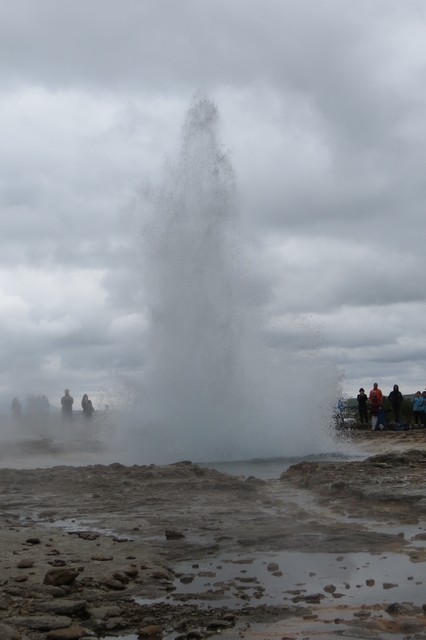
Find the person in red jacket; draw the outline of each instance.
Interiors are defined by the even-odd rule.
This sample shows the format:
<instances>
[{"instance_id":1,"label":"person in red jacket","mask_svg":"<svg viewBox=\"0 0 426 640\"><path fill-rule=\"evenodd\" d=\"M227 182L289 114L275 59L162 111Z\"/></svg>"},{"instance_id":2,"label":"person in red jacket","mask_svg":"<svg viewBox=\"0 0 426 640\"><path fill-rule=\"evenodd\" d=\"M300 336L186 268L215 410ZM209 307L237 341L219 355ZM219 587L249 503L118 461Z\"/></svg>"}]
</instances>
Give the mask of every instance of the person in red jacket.
<instances>
[{"instance_id":1,"label":"person in red jacket","mask_svg":"<svg viewBox=\"0 0 426 640\"><path fill-rule=\"evenodd\" d=\"M381 405L383 401L383 394L381 390L379 389L378 384L376 381L373 385L373 389L372 389L369 394L369 398L370 402L371 402L373 398L376 398L376 402L377 400Z\"/></svg>"},{"instance_id":2,"label":"person in red jacket","mask_svg":"<svg viewBox=\"0 0 426 640\"><path fill-rule=\"evenodd\" d=\"M369 394L369 401L371 416L371 429L376 430L379 412L382 408L383 398L383 393L379 388L377 382L375 382L372 389Z\"/></svg>"}]
</instances>

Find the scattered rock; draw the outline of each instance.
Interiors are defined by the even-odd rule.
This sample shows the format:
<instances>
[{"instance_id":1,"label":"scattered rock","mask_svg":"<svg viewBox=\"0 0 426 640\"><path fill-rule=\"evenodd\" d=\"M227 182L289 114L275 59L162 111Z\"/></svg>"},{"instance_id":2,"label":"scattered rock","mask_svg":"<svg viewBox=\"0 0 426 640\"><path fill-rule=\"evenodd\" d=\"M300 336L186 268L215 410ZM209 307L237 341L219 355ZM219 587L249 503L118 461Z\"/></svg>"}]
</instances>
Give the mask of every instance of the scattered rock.
<instances>
[{"instance_id":1,"label":"scattered rock","mask_svg":"<svg viewBox=\"0 0 426 640\"><path fill-rule=\"evenodd\" d=\"M185 538L185 535L182 533L178 531L174 530L166 530L165 532L165 536L167 540L172 540L181 539Z\"/></svg>"},{"instance_id":2,"label":"scattered rock","mask_svg":"<svg viewBox=\"0 0 426 640\"><path fill-rule=\"evenodd\" d=\"M95 532L91 531L81 531L77 533L78 537L84 540L94 540L98 538L99 538L99 534Z\"/></svg>"},{"instance_id":3,"label":"scattered rock","mask_svg":"<svg viewBox=\"0 0 426 640\"><path fill-rule=\"evenodd\" d=\"M385 589L390 589L398 587L398 584L394 583L386 582L384 582L382 586L384 590Z\"/></svg>"},{"instance_id":4,"label":"scattered rock","mask_svg":"<svg viewBox=\"0 0 426 640\"><path fill-rule=\"evenodd\" d=\"M331 585L327 585L324 587L324 591L328 593L334 593L336 591L336 587L334 585L330 584Z\"/></svg>"},{"instance_id":5,"label":"scattered rock","mask_svg":"<svg viewBox=\"0 0 426 640\"><path fill-rule=\"evenodd\" d=\"M112 577L115 580L117 580L121 582L122 584L127 585L129 582L129 577L123 572L115 572Z\"/></svg>"},{"instance_id":6,"label":"scattered rock","mask_svg":"<svg viewBox=\"0 0 426 640\"><path fill-rule=\"evenodd\" d=\"M56 586L67 585L72 585L79 574L78 570L67 568L55 568L48 571L45 575L44 580L44 584Z\"/></svg>"},{"instance_id":7,"label":"scattered rock","mask_svg":"<svg viewBox=\"0 0 426 640\"><path fill-rule=\"evenodd\" d=\"M112 578L110 578L106 580L102 583L109 589L114 590L122 590L126 589L126 585L124 583L119 580Z\"/></svg>"},{"instance_id":8,"label":"scattered rock","mask_svg":"<svg viewBox=\"0 0 426 640\"><path fill-rule=\"evenodd\" d=\"M131 579L135 579L138 576L139 572L137 568L135 567L130 567L123 569L123 571L124 575Z\"/></svg>"},{"instance_id":9,"label":"scattered rock","mask_svg":"<svg viewBox=\"0 0 426 640\"><path fill-rule=\"evenodd\" d=\"M46 640L79 640L86 637L93 635L90 631L78 625L74 625L64 629L53 630L47 633Z\"/></svg>"},{"instance_id":10,"label":"scattered rock","mask_svg":"<svg viewBox=\"0 0 426 640\"><path fill-rule=\"evenodd\" d=\"M92 607L88 609L90 615L97 619L102 620L106 620L110 618L117 617L121 615L122 611L120 607L115 605L105 606Z\"/></svg>"},{"instance_id":11,"label":"scattered rock","mask_svg":"<svg viewBox=\"0 0 426 640\"><path fill-rule=\"evenodd\" d=\"M39 611L45 613L49 613L57 615L65 615L69 616L83 613L87 607L87 602L84 600L71 600L63 598L36 604Z\"/></svg>"},{"instance_id":12,"label":"scattered rock","mask_svg":"<svg viewBox=\"0 0 426 640\"><path fill-rule=\"evenodd\" d=\"M416 606L410 603L400 603L396 602L391 604L385 609L386 613L393 616L404 615L413 615L422 614L423 610L421 606Z\"/></svg>"},{"instance_id":13,"label":"scattered rock","mask_svg":"<svg viewBox=\"0 0 426 640\"><path fill-rule=\"evenodd\" d=\"M32 568L34 565L34 560L29 558L27 558L19 561L16 566L18 567L16 568L25 569Z\"/></svg>"},{"instance_id":14,"label":"scattered rock","mask_svg":"<svg viewBox=\"0 0 426 640\"><path fill-rule=\"evenodd\" d=\"M47 615L35 615L31 616L13 616L7 619L8 622L16 626L38 631L47 631L66 628L72 624L71 618L63 616Z\"/></svg>"},{"instance_id":15,"label":"scattered rock","mask_svg":"<svg viewBox=\"0 0 426 640\"><path fill-rule=\"evenodd\" d=\"M151 624L153 625L148 625L139 629L138 634L140 638L146 638L158 636L162 635L162 631L163 631L162 627L159 625Z\"/></svg>"}]
</instances>

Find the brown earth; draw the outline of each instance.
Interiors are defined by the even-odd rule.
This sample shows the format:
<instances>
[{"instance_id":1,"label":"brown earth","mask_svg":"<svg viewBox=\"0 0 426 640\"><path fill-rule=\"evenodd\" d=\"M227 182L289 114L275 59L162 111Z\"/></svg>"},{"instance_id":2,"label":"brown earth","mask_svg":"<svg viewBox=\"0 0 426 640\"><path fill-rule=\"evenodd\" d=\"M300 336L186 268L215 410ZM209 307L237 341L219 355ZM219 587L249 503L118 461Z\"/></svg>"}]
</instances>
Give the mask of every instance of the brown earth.
<instances>
[{"instance_id":1,"label":"brown earth","mask_svg":"<svg viewBox=\"0 0 426 640\"><path fill-rule=\"evenodd\" d=\"M417 575L426 558L426 434L422 430L403 433L348 432L344 435L370 456L363 460L299 463L273 481L233 476L187 462L164 466L97 465L81 467L61 466L44 469L0 469L0 638L46 640L98 637L141 638L145 637L193 639L205 637L250 638L255 637L306 638L426 638L426 596ZM349 593L377 588L378 576L371 576L361 584L322 582L321 571L305 569L329 558L341 566L363 556L367 562L381 557L390 577L372 597L350 603ZM392 565L398 557L413 567L413 575L404 577L392 572ZM419 585L416 598L404 603L403 578ZM294 559L301 563L298 578L289 586L289 569L285 563ZM276 585L287 578L286 587L276 596Z\"/></svg>"}]
</instances>

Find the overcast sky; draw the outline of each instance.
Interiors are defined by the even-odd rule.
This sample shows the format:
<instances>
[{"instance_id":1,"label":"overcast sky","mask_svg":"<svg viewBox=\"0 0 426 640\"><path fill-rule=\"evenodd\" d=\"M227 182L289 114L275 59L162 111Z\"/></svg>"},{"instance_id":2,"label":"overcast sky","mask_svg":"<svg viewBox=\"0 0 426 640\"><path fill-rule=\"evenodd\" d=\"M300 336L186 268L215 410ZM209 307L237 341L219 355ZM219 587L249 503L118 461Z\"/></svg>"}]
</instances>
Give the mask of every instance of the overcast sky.
<instances>
[{"instance_id":1,"label":"overcast sky","mask_svg":"<svg viewBox=\"0 0 426 640\"><path fill-rule=\"evenodd\" d=\"M351 395L377 381L386 393L398 382L403 394L426 388L426 342L424 336L426 293L424 284L426 245L426 2L420 0L81 0L0 0L0 239L0 397L8 404L14 395L46 394L55 405L67 386L77 398L85 392L107 398L115 377L143 367L146 324L134 254L131 202L144 184L160 182L165 159L178 151L182 124L194 93L203 92L219 107L220 135L234 167L239 195L239 233L257 304L263 306L268 321L264 336L274 348L295 340L301 350L314 346L342 370L344 391Z\"/></svg>"}]
</instances>

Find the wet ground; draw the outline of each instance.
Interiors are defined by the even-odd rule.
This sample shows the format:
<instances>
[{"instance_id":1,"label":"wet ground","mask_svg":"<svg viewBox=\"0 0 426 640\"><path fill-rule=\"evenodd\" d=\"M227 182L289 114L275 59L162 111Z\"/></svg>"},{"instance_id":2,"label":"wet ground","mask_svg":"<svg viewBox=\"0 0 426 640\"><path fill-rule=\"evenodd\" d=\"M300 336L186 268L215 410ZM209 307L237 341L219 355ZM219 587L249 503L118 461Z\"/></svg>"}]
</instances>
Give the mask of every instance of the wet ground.
<instances>
[{"instance_id":1,"label":"wet ground","mask_svg":"<svg viewBox=\"0 0 426 640\"><path fill-rule=\"evenodd\" d=\"M426 554L426 465L424 433L385 436L378 434L354 435L366 453L383 453L352 461L305 461L283 470L283 474L267 481L245 475L236 476L185 462L166 466L93 465L78 467L63 466L45 469L0 469L0 637L8 638L4 629L33 640L97 637L131 640L144 637L181 638L319 638L426 638L426 591L424 582ZM46 584L46 575L53 569L67 570L69 583ZM49 619L40 620L40 604L49 612Z\"/></svg>"}]
</instances>

